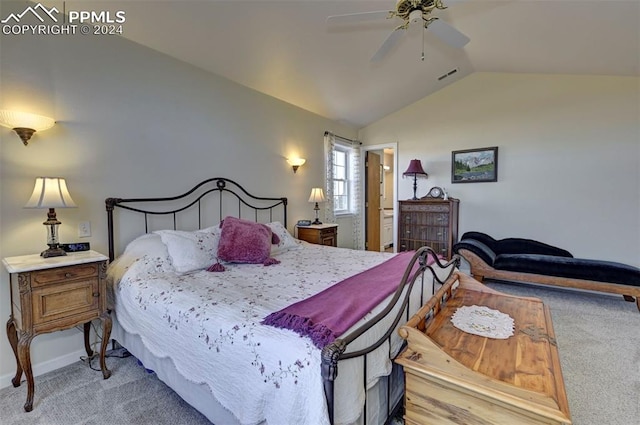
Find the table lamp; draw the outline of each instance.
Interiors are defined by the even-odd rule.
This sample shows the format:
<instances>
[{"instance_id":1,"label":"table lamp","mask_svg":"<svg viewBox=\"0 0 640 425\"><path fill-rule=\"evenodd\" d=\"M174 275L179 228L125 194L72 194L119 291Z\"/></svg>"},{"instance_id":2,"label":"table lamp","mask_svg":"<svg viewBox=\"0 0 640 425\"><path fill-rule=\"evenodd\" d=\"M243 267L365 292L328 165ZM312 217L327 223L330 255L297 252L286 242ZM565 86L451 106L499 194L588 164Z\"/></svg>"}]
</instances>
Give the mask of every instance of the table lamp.
<instances>
[{"instance_id":1,"label":"table lamp","mask_svg":"<svg viewBox=\"0 0 640 425\"><path fill-rule=\"evenodd\" d=\"M322 188L312 188L311 194L309 198L308 202L316 204L314 208L315 212L315 221L311 224L318 225L323 223L319 221L318 213L320 209L318 203L326 201L325 199Z\"/></svg>"},{"instance_id":2,"label":"table lamp","mask_svg":"<svg viewBox=\"0 0 640 425\"><path fill-rule=\"evenodd\" d=\"M428 174L425 172L419 159L411 160L408 168L403 174L402 176L413 175L414 179L413 188L413 196L412 200L416 200L418 199L416 195L417 187L417 179L418 175L428 177Z\"/></svg>"},{"instance_id":3,"label":"table lamp","mask_svg":"<svg viewBox=\"0 0 640 425\"><path fill-rule=\"evenodd\" d=\"M64 178L54 177L37 177L35 183L33 193L24 208L37 208L41 209L48 208L47 220L43 223L47 228L48 235L47 240L48 249L42 252L41 256L46 258L66 255L66 253L60 246L58 236L58 226L62 223L57 220L55 208L72 208L76 206L70 195Z\"/></svg>"}]
</instances>

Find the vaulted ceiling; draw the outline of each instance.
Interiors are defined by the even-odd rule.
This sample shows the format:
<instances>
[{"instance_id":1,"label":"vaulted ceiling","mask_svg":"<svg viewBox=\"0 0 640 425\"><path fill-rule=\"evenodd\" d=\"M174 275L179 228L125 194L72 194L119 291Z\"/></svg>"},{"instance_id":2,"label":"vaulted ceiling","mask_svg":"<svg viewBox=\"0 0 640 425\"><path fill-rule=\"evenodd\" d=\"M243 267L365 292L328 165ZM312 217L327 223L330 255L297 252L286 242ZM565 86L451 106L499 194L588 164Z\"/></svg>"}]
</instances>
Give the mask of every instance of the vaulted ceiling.
<instances>
[{"instance_id":1,"label":"vaulted ceiling","mask_svg":"<svg viewBox=\"0 0 640 425\"><path fill-rule=\"evenodd\" d=\"M428 31L408 31L398 44L381 61L373 63L369 60L398 23L397 18L341 25L328 25L327 16L351 13L395 9L395 0L374 1L360 0L325 1L321 0L145 1L110 2L108 9L113 10L115 4L127 13L123 37L232 80L238 83L329 118L361 127L404 107L474 72L497 72L636 76L640 75L640 0L442 0L449 9L433 12L437 16L472 39L463 49L452 48ZM438 78L454 71L448 78ZM425 59L421 60L424 45Z\"/></svg>"}]
</instances>

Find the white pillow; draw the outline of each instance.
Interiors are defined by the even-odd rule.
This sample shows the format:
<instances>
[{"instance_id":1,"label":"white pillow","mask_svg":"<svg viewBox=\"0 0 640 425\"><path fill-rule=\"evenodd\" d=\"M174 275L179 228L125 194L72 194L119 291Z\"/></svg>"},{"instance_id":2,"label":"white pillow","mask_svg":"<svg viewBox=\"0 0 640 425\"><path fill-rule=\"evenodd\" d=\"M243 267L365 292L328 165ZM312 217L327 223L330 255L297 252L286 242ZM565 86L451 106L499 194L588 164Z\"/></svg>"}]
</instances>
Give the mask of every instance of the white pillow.
<instances>
[{"instance_id":1,"label":"white pillow","mask_svg":"<svg viewBox=\"0 0 640 425\"><path fill-rule=\"evenodd\" d=\"M153 232L159 235L163 242L166 246L176 272L183 273L206 268L215 263L220 237L220 231L219 226L213 226L206 229L191 231L163 230Z\"/></svg>"},{"instance_id":2,"label":"white pillow","mask_svg":"<svg viewBox=\"0 0 640 425\"><path fill-rule=\"evenodd\" d=\"M143 234L132 241L127 245L123 254L136 257L141 257L145 255L152 257L167 257L168 255L167 247L162 241L159 235L154 234Z\"/></svg>"},{"instance_id":3,"label":"white pillow","mask_svg":"<svg viewBox=\"0 0 640 425\"><path fill-rule=\"evenodd\" d=\"M160 236L155 234L143 234L129 243L121 255L109 264L108 273L110 279L114 282L118 283L130 267L139 260L145 258L150 265L149 269L158 272L169 272L174 271L166 245L162 241Z\"/></svg>"},{"instance_id":4,"label":"white pillow","mask_svg":"<svg viewBox=\"0 0 640 425\"><path fill-rule=\"evenodd\" d=\"M273 233L279 237L280 241L278 244L272 244L270 252L272 256L295 249L299 249L302 247L301 242L293 237L288 231L280 222L276 221L276 222L267 223L266 225L270 227Z\"/></svg>"}]
</instances>

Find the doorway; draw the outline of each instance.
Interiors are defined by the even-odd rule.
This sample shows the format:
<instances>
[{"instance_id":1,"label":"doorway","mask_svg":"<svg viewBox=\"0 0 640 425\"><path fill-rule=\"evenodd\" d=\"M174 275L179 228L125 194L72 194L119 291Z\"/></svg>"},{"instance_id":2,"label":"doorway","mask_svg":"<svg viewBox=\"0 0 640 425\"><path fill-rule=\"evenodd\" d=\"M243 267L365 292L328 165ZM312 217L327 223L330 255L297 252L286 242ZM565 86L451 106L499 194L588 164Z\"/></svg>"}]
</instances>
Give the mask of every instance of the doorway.
<instances>
[{"instance_id":1,"label":"doorway","mask_svg":"<svg viewBox=\"0 0 640 425\"><path fill-rule=\"evenodd\" d=\"M364 158L362 174L363 178L363 203L362 207L363 215L363 233L365 237L365 249L373 251L385 251L396 252L397 228L397 184L398 180L397 165L397 141L387 144L364 146L362 148ZM369 152L373 155L373 167L369 168Z\"/></svg>"}]
</instances>

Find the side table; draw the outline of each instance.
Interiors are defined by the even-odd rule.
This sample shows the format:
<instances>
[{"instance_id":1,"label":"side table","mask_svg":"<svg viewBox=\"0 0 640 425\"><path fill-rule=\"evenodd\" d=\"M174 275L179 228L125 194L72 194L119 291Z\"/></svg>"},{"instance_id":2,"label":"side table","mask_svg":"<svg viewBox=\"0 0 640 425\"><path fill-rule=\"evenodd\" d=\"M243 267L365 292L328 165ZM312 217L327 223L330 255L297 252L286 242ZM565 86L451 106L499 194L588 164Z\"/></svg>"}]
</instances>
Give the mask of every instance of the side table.
<instances>
[{"instance_id":1,"label":"side table","mask_svg":"<svg viewBox=\"0 0 640 425\"><path fill-rule=\"evenodd\" d=\"M312 225L314 224L306 226L297 225L297 238L310 243L336 247L337 245L337 234L338 224L328 224Z\"/></svg>"},{"instance_id":2,"label":"side table","mask_svg":"<svg viewBox=\"0 0 640 425\"><path fill-rule=\"evenodd\" d=\"M101 349L99 354L101 370L105 380L112 375L106 366L105 359L106 348L110 337L112 322L107 306L106 287L106 271L108 258L102 254L95 251L70 253L66 256L43 258L37 254L3 258L2 262L10 277L11 314L6 326L8 338L16 358L17 367L16 376L11 380L14 387L19 387L23 371L28 385L27 400L23 408L28 412L33 409L34 381L30 356L30 343L36 335L72 328L80 324L84 325L84 337L85 349L89 357L93 355L89 342L89 332L91 320L98 319L102 320L103 330Z\"/></svg>"}]
</instances>

